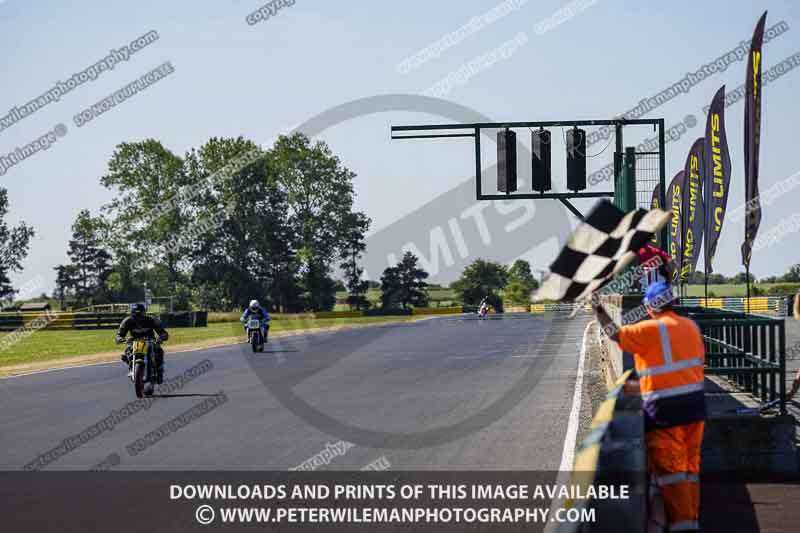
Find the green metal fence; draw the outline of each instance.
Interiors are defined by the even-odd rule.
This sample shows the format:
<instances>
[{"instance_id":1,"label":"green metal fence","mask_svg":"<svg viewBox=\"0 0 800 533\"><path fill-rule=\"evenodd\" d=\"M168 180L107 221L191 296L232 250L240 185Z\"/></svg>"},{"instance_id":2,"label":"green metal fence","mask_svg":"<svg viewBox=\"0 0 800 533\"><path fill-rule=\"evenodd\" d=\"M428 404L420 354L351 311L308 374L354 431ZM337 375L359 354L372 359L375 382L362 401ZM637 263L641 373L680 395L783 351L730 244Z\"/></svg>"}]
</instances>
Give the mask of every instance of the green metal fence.
<instances>
[{"instance_id":1,"label":"green metal fence","mask_svg":"<svg viewBox=\"0 0 800 533\"><path fill-rule=\"evenodd\" d=\"M785 323L783 319L755 315L732 311L709 309L697 307L679 307L678 312L693 319L700 328L705 340L706 356L706 374L722 376L742 390L751 394L763 402L778 402L781 414L786 414L786 385L785 381L786 351Z\"/></svg>"}]
</instances>

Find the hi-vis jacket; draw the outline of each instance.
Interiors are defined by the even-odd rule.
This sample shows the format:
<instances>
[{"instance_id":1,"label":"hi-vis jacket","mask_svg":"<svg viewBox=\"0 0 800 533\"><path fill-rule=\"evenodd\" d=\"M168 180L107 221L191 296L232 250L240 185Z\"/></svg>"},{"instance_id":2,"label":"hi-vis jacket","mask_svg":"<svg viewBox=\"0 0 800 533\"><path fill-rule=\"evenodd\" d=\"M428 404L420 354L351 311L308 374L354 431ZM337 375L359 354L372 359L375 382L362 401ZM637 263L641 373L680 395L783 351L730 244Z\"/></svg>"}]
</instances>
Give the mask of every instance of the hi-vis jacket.
<instances>
[{"instance_id":1,"label":"hi-vis jacket","mask_svg":"<svg viewBox=\"0 0 800 533\"><path fill-rule=\"evenodd\" d=\"M671 427L705 420L704 378L704 363L705 351L702 336L697 326L691 319L680 316L670 310L658 314L656 318L620 328L619 345L623 350L633 353L646 415L646 429Z\"/></svg>"}]
</instances>

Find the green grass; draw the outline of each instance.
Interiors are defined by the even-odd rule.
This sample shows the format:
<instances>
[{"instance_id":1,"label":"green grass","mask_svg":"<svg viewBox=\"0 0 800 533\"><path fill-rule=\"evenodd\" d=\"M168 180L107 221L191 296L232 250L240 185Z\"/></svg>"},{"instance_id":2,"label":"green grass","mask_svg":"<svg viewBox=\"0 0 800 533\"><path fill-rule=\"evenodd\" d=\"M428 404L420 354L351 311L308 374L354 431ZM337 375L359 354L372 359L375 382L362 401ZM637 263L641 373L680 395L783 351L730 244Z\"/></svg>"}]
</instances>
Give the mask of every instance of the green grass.
<instances>
[{"instance_id":1,"label":"green grass","mask_svg":"<svg viewBox=\"0 0 800 533\"><path fill-rule=\"evenodd\" d=\"M713 293L714 297L742 297L746 296L746 285L731 285L727 284L723 285L708 284L709 296ZM693 297L704 297L705 293L705 285L687 285L688 296Z\"/></svg>"},{"instance_id":2,"label":"green grass","mask_svg":"<svg viewBox=\"0 0 800 533\"><path fill-rule=\"evenodd\" d=\"M456 301L456 291L448 288L428 288L427 290L430 300L429 306L434 307L445 307L453 305L457 305ZM367 298L374 306L379 305L381 293L380 289L370 288L367 293ZM348 297L348 292L338 291L336 295L337 300L342 301ZM349 306L342 304L338 304L334 307L336 311L349 310Z\"/></svg>"},{"instance_id":3,"label":"green grass","mask_svg":"<svg viewBox=\"0 0 800 533\"><path fill-rule=\"evenodd\" d=\"M122 347L114 343L115 330L41 330L34 333L0 353L0 367L57 360L78 356L85 356L106 352L121 351ZM409 321L419 317L401 316L371 317L322 319L286 319L271 321L270 334L280 332L298 331L341 326L358 326L374 324ZM174 328L169 330L170 338L163 346L168 354L171 346L188 345L205 341L234 337L241 337L244 342L243 329L239 322L213 323L204 328ZM2 333L0 339L8 334Z\"/></svg>"},{"instance_id":4,"label":"green grass","mask_svg":"<svg viewBox=\"0 0 800 533\"><path fill-rule=\"evenodd\" d=\"M746 297L746 285L742 284L726 284L722 285L708 284L709 296L713 293L714 297ZM705 293L704 285L701 284L697 285L687 285L688 289L688 295L691 297L703 297ZM754 285L764 292L762 294L766 296L769 289L776 285L787 285L783 283L757 283ZM750 296L756 296L753 292Z\"/></svg>"}]
</instances>

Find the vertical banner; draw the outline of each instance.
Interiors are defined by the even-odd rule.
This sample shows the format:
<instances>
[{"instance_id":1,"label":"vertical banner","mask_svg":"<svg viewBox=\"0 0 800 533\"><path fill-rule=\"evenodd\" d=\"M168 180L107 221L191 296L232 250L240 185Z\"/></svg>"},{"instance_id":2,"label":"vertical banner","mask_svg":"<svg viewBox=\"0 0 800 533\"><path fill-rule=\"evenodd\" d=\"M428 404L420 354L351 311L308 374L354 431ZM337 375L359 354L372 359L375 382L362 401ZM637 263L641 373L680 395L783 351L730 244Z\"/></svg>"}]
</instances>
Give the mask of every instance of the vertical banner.
<instances>
[{"instance_id":1,"label":"vertical banner","mask_svg":"<svg viewBox=\"0 0 800 533\"><path fill-rule=\"evenodd\" d=\"M709 273L713 272L713 261L723 224L727 202L731 173L731 163L725 126L724 112L725 106L725 85L716 92L709 109L706 126L705 178L704 186L706 193L705 212L706 216L705 229L706 234L705 257L705 271Z\"/></svg>"},{"instance_id":2,"label":"vertical banner","mask_svg":"<svg viewBox=\"0 0 800 533\"><path fill-rule=\"evenodd\" d=\"M669 225L670 247L669 252L673 260L676 267L680 264L680 259L682 255L682 223L681 208L682 194L684 182L684 171L680 170L673 178L668 187L666 198L670 205L670 209L671 217ZM677 267L675 270L676 282L679 271Z\"/></svg>"},{"instance_id":3,"label":"vertical banner","mask_svg":"<svg viewBox=\"0 0 800 533\"><path fill-rule=\"evenodd\" d=\"M703 164L705 138L700 137L694 142L687 158L684 173L684 184L681 204L682 220L682 246L683 254L680 264L680 281L688 281L695 271L699 258L702 243L705 220L703 212L703 196L702 191L704 171Z\"/></svg>"},{"instance_id":4,"label":"vertical banner","mask_svg":"<svg viewBox=\"0 0 800 533\"><path fill-rule=\"evenodd\" d=\"M650 209L661 209L662 207L660 204L660 195L661 189L660 183L655 186L653 191L651 200ZM660 239L660 232L656 232L651 240L651 244L659 247L661 246Z\"/></svg>"},{"instance_id":5,"label":"vertical banner","mask_svg":"<svg viewBox=\"0 0 800 533\"><path fill-rule=\"evenodd\" d=\"M741 248L743 265L749 270L753 243L756 237L761 219L761 210L758 186L758 177L761 117L761 75L762 57L761 53L765 21L767 13L766 10L757 23L754 33L748 58L745 88L744 135L745 189L745 238Z\"/></svg>"}]
</instances>

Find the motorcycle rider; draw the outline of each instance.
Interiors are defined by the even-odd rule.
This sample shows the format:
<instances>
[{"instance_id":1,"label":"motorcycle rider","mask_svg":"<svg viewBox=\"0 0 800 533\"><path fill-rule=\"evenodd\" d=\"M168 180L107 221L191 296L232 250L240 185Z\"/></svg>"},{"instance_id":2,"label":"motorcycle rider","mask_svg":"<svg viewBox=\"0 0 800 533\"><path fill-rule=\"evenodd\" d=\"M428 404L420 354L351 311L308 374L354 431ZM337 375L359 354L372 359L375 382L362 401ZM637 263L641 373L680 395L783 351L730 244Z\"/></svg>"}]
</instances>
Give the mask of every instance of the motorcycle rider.
<instances>
[{"instance_id":1,"label":"motorcycle rider","mask_svg":"<svg viewBox=\"0 0 800 533\"><path fill-rule=\"evenodd\" d=\"M240 320L243 323L246 334L248 319L252 316L260 320L262 337L266 343L270 317L266 309L262 307L257 300L254 299L250 301L249 305L242 314Z\"/></svg>"},{"instance_id":2,"label":"motorcycle rider","mask_svg":"<svg viewBox=\"0 0 800 533\"><path fill-rule=\"evenodd\" d=\"M116 343L121 344L126 342L126 338L129 332L132 338L146 338L155 339L158 332L158 343L154 343L153 348L154 361L156 368L156 383L160 385L163 381L164 361L164 352L160 344L168 339L168 333L159 320L145 314L146 308L143 303L136 303L131 305L130 309L131 315L125 318L121 323L118 330L116 338ZM130 371L131 364L130 349L130 344L121 356L121 360L128 366Z\"/></svg>"},{"instance_id":3,"label":"motorcycle rider","mask_svg":"<svg viewBox=\"0 0 800 533\"><path fill-rule=\"evenodd\" d=\"M479 316L484 316L487 314L489 306L488 299L489 301L489 297L487 294L481 301L479 305L478 312Z\"/></svg>"}]
</instances>

